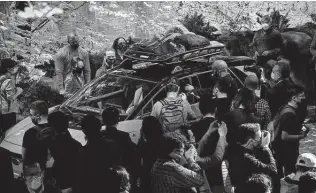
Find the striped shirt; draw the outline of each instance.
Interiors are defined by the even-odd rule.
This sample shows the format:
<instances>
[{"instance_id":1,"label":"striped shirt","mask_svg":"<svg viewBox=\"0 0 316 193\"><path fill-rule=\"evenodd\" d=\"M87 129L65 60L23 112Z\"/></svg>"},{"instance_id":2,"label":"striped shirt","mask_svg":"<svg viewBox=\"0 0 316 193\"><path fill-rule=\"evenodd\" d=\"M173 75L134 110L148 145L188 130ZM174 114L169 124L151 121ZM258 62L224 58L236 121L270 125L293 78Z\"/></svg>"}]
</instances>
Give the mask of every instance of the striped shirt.
<instances>
[{"instance_id":1,"label":"striped shirt","mask_svg":"<svg viewBox=\"0 0 316 193\"><path fill-rule=\"evenodd\" d=\"M168 160L158 159L153 166L151 173L152 177L152 183L151 185L152 189L152 193L180 193L193 191L192 188L201 186L204 184L204 180L202 171L196 163L191 163L187 169L173 160Z\"/></svg>"}]
</instances>

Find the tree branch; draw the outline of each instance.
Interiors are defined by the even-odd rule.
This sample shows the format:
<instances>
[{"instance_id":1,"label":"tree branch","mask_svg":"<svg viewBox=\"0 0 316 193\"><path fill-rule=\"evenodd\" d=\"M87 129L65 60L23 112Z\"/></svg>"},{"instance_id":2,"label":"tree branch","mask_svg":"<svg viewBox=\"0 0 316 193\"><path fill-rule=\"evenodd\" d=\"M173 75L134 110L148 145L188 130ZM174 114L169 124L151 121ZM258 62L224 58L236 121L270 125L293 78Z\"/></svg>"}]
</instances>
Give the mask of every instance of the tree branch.
<instances>
[{"instance_id":1,"label":"tree branch","mask_svg":"<svg viewBox=\"0 0 316 193\"><path fill-rule=\"evenodd\" d=\"M87 3L89 2L85 1L83 3L76 8L75 8L70 11L74 11L80 8L86 4Z\"/></svg>"},{"instance_id":2,"label":"tree branch","mask_svg":"<svg viewBox=\"0 0 316 193\"><path fill-rule=\"evenodd\" d=\"M48 17L47 19L46 17L45 20L44 20L35 28L31 31L32 33L36 31L37 30L39 30L45 26L49 21ZM74 11L85 5L85 4L89 2L86 1L82 3L82 4L75 8L70 11Z\"/></svg>"}]
</instances>

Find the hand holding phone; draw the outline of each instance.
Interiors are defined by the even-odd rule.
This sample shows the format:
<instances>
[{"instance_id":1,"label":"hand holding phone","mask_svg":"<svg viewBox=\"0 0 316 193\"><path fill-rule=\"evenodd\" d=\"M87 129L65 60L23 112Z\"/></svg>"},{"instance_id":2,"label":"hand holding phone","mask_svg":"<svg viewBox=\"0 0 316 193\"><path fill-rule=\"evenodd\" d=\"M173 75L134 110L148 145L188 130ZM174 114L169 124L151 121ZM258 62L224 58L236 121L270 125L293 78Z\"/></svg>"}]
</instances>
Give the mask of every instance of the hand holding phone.
<instances>
[{"instance_id":1,"label":"hand holding phone","mask_svg":"<svg viewBox=\"0 0 316 193\"><path fill-rule=\"evenodd\" d=\"M227 134L227 127L225 123L223 122L221 122L219 126L218 132L221 137L225 137Z\"/></svg>"},{"instance_id":2,"label":"hand holding phone","mask_svg":"<svg viewBox=\"0 0 316 193\"><path fill-rule=\"evenodd\" d=\"M268 147L270 143L270 139L271 137L269 132L268 131L264 131L262 132L261 143L262 147Z\"/></svg>"},{"instance_id":3,"label":"hand holding phone","mask_svg":"<svg viewBox=\"0 0 316 193\"><path fill-rule=\"evenodd\" d=\"M197 157L197 153L196 149L192 144L191 146L185 153L185 158L189 161L195 161L196 157Z\"/></svg>"}]
</instances>

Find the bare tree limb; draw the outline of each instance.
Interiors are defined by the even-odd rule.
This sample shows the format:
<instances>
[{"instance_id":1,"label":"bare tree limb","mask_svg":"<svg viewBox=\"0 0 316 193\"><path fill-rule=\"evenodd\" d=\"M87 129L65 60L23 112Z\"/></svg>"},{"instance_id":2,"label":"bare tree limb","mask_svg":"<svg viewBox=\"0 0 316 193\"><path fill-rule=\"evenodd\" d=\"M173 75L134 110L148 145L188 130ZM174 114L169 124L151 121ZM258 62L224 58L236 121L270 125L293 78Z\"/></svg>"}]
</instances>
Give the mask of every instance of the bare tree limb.
<instances>
[{"instance_id":1,"label":"bare tree limb","mask_svg":"<svg viewBox=\"0 0 316 193\"><path fill-rule=\"evenodd\" d=\"M31 31L32 33L36 31L36 30L40 30L42 28L49 22L49 19L48 18L44 18L46 19L44 20L36 27ZM86 1L82 3L82 4L75 8L69 11L74 11L82 7L83 6L87 3L89 2Z\"/></svg>"},{"instance_id":2,"label":"bare tree limb","mask_svg":"<svg viewBox=\"0 0 316 193\"><path fill-rule=\"evenodd\" d=\"M75 8L70 11L74 11L80 8L89 2L85 1L83 3L76 8Z\"/></svg>"}]
</instances>

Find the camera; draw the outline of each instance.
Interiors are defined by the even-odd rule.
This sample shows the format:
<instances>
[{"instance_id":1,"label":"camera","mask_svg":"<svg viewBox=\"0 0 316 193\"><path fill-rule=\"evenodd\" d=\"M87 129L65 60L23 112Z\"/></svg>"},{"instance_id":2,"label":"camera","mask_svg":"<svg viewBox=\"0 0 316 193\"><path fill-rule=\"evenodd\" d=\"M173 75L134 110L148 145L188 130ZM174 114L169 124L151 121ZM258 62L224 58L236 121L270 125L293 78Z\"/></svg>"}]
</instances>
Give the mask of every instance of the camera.
<instances>
[{"instance_id":1,"label":"camera","mask_svg":"<svg viewBox=\"0 0 316 193\"><path fill-rule=\"evenodd\" d=\"M244 66L244 71L248 72L246 71L252 72L257 74L261 74L263 70L262 71L262 67L261 69L260 67L256 65L251 65L253 66Z\"/></svg>"}]
</instances>

